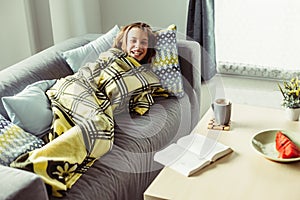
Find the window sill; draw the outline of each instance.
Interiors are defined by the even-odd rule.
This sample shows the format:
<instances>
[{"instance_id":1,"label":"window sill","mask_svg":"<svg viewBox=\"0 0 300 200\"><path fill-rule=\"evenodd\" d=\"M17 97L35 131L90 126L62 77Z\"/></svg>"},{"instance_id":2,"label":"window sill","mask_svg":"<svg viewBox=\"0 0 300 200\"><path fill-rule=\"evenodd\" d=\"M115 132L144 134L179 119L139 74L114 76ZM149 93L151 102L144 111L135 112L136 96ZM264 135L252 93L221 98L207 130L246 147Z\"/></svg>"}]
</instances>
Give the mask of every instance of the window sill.
<instances>
[{"instance_id":1,"label":"window sill","mask_svg":"<svg viewBox=\"0 0 300 200\"><path fill-rule=\"evenodd\" d=\"M229 62L219 61L217 65L217 69L218 73L222 74L226 74L242 76L254 77L259 78L277 80L288 80L296 76L300 77L300 71L298 70L288 70L276 68L266 67L257 65Z\"/></svg>"}]
</instances>

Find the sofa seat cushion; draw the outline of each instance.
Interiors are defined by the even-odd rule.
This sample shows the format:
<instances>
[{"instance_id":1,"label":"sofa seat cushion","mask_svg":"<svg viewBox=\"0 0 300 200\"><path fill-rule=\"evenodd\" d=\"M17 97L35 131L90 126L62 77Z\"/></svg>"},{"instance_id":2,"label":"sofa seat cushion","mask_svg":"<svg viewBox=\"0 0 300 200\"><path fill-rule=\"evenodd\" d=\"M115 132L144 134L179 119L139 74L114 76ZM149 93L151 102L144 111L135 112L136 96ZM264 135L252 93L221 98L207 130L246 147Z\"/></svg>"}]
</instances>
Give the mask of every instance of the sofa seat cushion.
<instances>
[{"instance_id":1,"label":"sofa seat cushion","mask_svg":"<svg viewBox=\"0 0 300 200\"><path fill-rule=\"evenodd\" d=\"M63 199L94 199L95 194L104 194L98 199L108 199L112 200L123 199L123 200L142 199L141 195L152 181L162 167L161 165L153 161L153 157L155 153L169 144L176 141L180 137L190 132L190 113L191 111L187 95L180 99L172 98L155 98L155 104L151 107L150 111L143 116L125 113L120 114L115 117L116 124L115 131L115 138L114 145L111 151L95 162L93 166L75 183L71 189Z\"/></svg>"},{"instance_id":2,"label":"sofa seat cushion","mask_svg":"<svg viewBox=\"0 0 300 200\"><path fill-rule=\"evenodd\" d=\"M146 116L129 115L128 113L124 113L115 117L116 123L117 124L114 144L119 146L127 152L130 153L144 153L155 152L166 146L168 144L177 140L184 132L189 131L190 108L187 96L181 100L173 97L165 99L166 98L156 98L155 104L151 108Z\"/></svg>"}]
</instances>

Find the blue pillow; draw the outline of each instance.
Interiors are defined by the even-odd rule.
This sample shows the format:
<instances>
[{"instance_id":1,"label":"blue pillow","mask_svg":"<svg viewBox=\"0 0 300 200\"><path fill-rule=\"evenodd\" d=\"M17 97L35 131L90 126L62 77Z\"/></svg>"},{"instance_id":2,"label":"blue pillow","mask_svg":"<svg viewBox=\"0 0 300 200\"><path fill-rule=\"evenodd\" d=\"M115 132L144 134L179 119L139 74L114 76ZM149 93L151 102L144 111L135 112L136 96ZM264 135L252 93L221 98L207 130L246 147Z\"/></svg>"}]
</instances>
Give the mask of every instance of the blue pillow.
<instances>
[{"instance_id":1,"label":"blue pillow","mask_svg":"<svg viewBox=\"0 0 300 200\"><path fill-rule=\"evenodd\" d=\"M45 91L53 85L57 80L42 80L44 81L39 81L28 86L21 92L14 96L10 96L2 97L2 102L7 113L11 121L15 124L19 126L26 131L35 135L40 136L48 131L49 131L52 122L53 116L49 100L45 93Z\"/></svg>"},{"instance_id":2,"label":"blue pillow","mask_svg":"<svg viewBox=\"0 0 300 200\"><path fill-rule=\"evenodd\" d=\"M120 30L118 26L116 24L112 29L105 34L100 36L100 37L93 41L81 47L76 48L62 53L62 55L73 71L74 73L78 71L80 67L89 62L95 62L98 57L100 53L104 52L111 48L113 43L114 39Z\"/></svg>"}]
</instances>

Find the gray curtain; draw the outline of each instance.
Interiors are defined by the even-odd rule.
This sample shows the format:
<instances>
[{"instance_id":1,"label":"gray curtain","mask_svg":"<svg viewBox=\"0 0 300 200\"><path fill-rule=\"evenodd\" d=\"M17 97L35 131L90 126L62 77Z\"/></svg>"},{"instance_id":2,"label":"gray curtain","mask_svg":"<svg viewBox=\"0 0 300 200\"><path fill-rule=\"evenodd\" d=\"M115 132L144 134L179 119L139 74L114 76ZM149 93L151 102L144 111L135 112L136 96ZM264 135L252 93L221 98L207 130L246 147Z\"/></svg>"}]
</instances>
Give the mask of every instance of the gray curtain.
<instances>
[{"instance_id":1,"label":"gray curtain","mask_svg":"<svg viewBox=\"0 0 300 200\"><path fill-rule=\"evenodd\" d=\"M187 28L187 39L192 39L200 43L201 47L201 66L202 80L208 80L212 78L216 73L216 65L215 46L214 23L214 0L190 0L189 3L188 15Z\"/></svg>"}]
</instances>

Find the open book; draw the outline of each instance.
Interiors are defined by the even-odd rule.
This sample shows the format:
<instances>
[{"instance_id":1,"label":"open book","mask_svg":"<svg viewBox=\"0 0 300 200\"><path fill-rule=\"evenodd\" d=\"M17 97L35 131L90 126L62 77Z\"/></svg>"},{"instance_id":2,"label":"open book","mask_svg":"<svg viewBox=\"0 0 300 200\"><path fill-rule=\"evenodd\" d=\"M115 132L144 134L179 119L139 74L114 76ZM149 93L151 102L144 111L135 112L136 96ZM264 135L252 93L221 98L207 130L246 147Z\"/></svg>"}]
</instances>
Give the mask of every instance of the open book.
<instances>
[{"instance_id":1,"label":"open book","mask_svg":"<svg viewBox=\"0 0 300 200\"><path fill-rule=\"evenodd\" d=\"M164 149L156 153L154 157L155 161L160 163L173 169L186 176L189 176L206 166L220 158L228 154L233 151L230 147L223 144L214 139L195 133L196 134L191 134L183 137L178 140L176 144L174 143L170 145Z\"/></svg>"}]
</instances>

